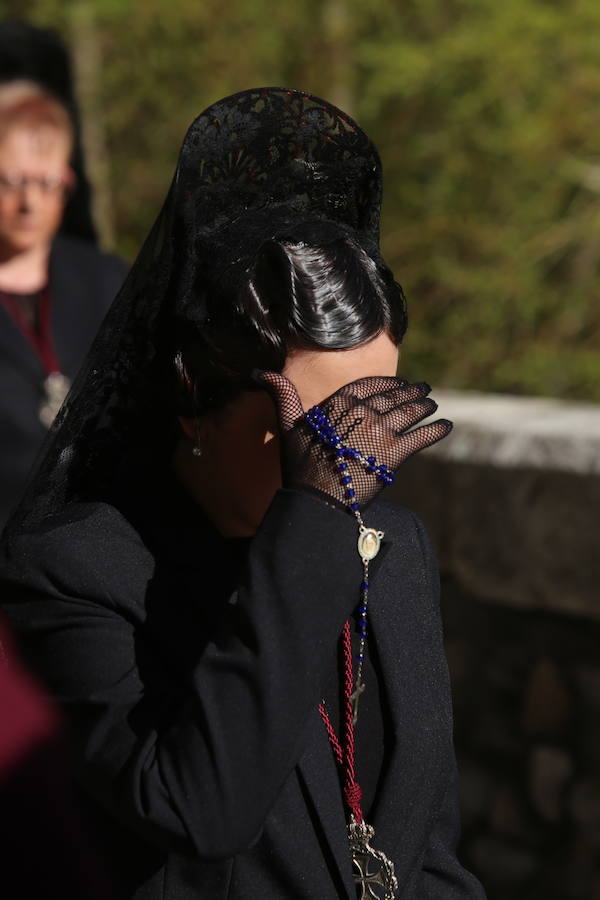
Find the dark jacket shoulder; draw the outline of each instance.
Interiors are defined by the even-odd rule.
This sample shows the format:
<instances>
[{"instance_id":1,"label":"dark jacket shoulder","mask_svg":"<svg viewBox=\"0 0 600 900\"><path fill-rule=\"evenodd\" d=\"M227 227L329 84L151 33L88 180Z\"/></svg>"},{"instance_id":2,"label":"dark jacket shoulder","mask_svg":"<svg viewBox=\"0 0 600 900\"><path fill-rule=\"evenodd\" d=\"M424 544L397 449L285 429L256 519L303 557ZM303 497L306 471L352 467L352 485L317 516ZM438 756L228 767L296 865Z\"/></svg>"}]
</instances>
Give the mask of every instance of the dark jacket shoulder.
<instances>
[{"instance_id":1,"label":"dark jacket shoulder","mask_svg":"<svg viewBox=\"0 0 600 900\"><path fill-rule=\"evenodd\" d=\"M102 250L92 243L73 236L59 234L53 241L51 255L51 265L60 266L67 264L79 267L88 274L90 279L99 277L107 283L113 283L116 291L122 283L128 271L128 265L125 261L115 254Z\"/></svg>"},{"instance_id":2,"label":"dark jacket shoulder","mask_svg":"<svg viewBox=\"0 0 600 900\"><path fill-rule=\"evenodd\" d=\"M116 256L103 252L93 245L77 238L58 236L53 243L49 265L49 281L52 300L52 330L57 354L63 372L71 379L75 377L89 349L108 310L119 291L127 273L127 265Z\"/></svg>"},{"instance_id":3,"label":"dark jacket shoulder","mask_svg":"<svg viewBox=\"0 0 600 900\"><path fill-rule=\"evenodd\" d=\"M71 503L59 514L49 518L33 531L7 537L3 544L0 565L0 576L5 584L14 588L55 596L84 598L110 606L119 605L123 596L132 598L143 597L148 583L154 573L155 561L135 529L115 507L107 503Z\"/></svg>"}]
</instances>

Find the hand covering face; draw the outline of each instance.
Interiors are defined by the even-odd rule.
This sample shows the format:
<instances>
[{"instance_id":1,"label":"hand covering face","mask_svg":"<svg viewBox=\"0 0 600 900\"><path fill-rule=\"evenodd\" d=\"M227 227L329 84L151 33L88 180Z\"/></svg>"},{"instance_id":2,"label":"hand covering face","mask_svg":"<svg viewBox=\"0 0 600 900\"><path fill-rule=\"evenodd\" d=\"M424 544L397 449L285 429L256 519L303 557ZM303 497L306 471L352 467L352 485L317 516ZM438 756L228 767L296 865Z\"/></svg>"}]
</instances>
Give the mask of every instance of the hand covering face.
<instances>
[{"instance_id":1,"label":"hand covering face","mask_svg":"<svg viewBox=\"0 0 600 900\"><path fill-rule=\"evenodd\" d=\"M431 389L426 383L413 384L394 377L375 376L360 379L342 387L319 405L343 443L393 472L414 453L444 438L451 431L452 423L443 419L415 428L417 424L436 411L437 405L428 395ZM290 380L279 373L263 372L256 376L270 389L278 411L282 448L282 470L284 485L306 487L343 506L349 506L343 482L332 458L331 449L316 438L308 425L298 393ZM343 463L352 481L356 502L362 507L370 502L384 487L384 482L350 457Z\"/></svg>"}]
</instances>

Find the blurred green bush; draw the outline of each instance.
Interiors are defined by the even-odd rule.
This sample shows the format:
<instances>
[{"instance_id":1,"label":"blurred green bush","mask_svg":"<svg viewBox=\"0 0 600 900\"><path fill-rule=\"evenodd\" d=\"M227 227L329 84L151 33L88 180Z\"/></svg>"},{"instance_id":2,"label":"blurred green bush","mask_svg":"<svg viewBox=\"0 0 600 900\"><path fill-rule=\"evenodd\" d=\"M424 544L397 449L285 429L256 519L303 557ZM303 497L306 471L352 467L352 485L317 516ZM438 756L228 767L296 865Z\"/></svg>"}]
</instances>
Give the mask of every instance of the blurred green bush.
<instances>
[{"instance_id":1,"label":"blurred green bush","mask_svg":"<svg viewBox=\"0 0 600 900\"><path fill-rule=\"evenodd\" d=\"M454 387L551 395L600 401L600 3L596 0L343 0L306 0L301 4L270 4L262 0L24 0L5 2L4 12L58 28L71 42L81 75L81 95L106 235L115 230L117 250L133 258L161 203L171 176L181 138L194 115L220 96L247 87L270 84L300 87L339 103L365 126L381 150L385 174L383 248L408 296L411 320L402 373Z\"/></svg>"}]
</instances>

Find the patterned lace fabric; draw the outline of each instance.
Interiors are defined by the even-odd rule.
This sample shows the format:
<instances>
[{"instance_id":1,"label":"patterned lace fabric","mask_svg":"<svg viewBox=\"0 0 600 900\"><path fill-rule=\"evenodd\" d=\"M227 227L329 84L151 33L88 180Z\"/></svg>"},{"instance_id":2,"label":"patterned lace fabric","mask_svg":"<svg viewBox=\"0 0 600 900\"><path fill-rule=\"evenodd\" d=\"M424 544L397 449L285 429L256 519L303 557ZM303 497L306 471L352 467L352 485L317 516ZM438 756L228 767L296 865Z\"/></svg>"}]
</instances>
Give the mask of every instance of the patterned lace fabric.
<instances>
[{"instance_id":1,"label":"patterned lace fabric","mask_svg":"<svg viewBox=\"0 0 600 900\"><path fill-rule=\"evenodd\" d=\"M375 146L351 118L325 101L299 91L263 87L236 94L209 107L192 124L184 140L173 182L161 211L131 271L108 314L83 367L48 436L46 445L23 500L8 525L8 534L31 527L75 498L100 497L118 462L136 443L162 446L173 432L173 414L161 402L163 384L172 349L170 338L175 322L183 320L201 329L214 312L210 307L210 284L246 262L266 239L330 240L350 234L377 260L381 189L381 165Z\"/></svg>"}]
</instances>

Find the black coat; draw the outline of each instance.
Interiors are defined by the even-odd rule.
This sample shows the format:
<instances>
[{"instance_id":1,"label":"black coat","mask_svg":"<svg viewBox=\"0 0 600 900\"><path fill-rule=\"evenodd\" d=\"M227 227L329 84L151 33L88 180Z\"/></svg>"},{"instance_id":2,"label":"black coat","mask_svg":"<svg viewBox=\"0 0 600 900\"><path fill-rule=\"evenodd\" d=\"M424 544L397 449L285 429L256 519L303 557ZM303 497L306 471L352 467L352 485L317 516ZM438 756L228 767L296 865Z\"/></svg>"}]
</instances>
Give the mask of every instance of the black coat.
<instances>
[{"instance_id":1,"label":"black coat","mask_svg":"<svg viewBox=\"0 0 600 900\"><path fill-rule=\"evenodd\" d=\"M126 274L127 266L117 257L101 252L91 244L77 239L60 236L54 240L49 263L49 282L52 300L52 330L57 356L63 372L70 380L74 378L108 309ZM6 310L0 304L0 530L20 495L28 473L47 431L38 416L44 392L45 373L39 359Z\"/></svg>"},{"instance_id":2,"label":"black coat","mask_svg":"<svg viewBox=\"0 0 600 900\"><path fill-rule=\"evenodd\" d=\"M21 536L5 549L2 591L4 609L23 640L28 657L68 714L95 832L124 896L138 900L345 900L355 897L338 774L317 706L343 624L354 608L363 571L356 549L357 528L353 517L297 490L278 492L238 572L235 563L211 568L215 535L198 529L184 516L174 519L154 505L150 484L148 509L128 519L108 503L74 505L35 534ZM365 514L366 523L385 530L385 549L370 583L370 625L378 650L394 740L372 817L378 846L394 861L402 900L483 900L481 885L459 865L455 853L459 828L450 695L439 616L437 572L426 535L413 514L385 501L374 501Z\"/></svg>"}]
</instances>

